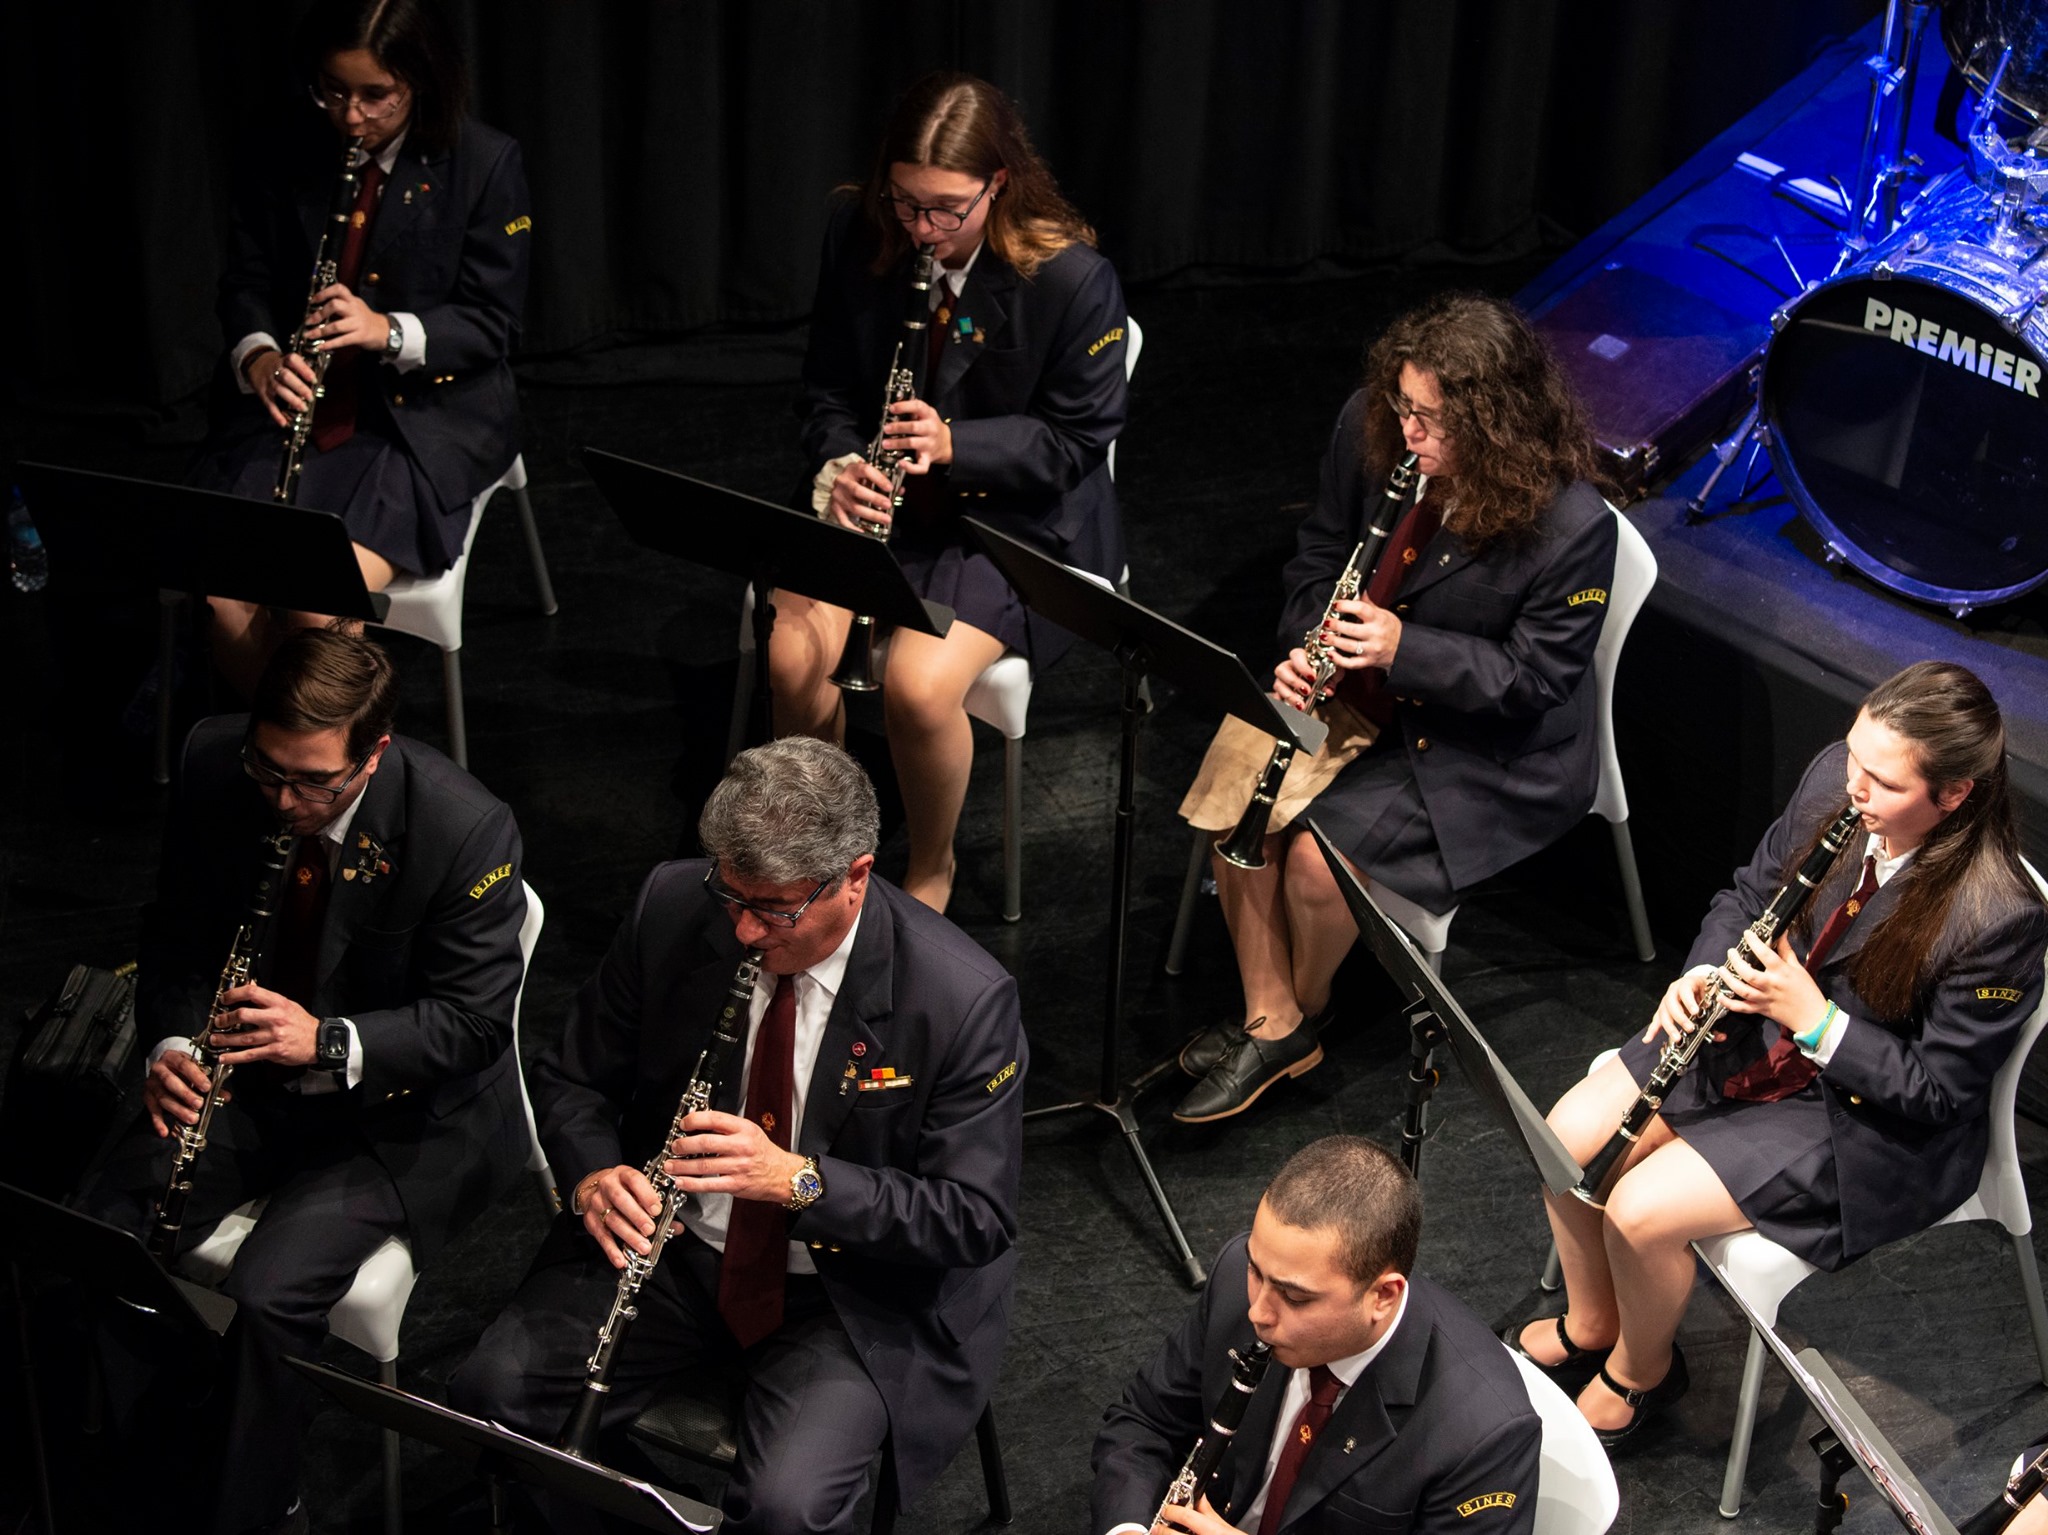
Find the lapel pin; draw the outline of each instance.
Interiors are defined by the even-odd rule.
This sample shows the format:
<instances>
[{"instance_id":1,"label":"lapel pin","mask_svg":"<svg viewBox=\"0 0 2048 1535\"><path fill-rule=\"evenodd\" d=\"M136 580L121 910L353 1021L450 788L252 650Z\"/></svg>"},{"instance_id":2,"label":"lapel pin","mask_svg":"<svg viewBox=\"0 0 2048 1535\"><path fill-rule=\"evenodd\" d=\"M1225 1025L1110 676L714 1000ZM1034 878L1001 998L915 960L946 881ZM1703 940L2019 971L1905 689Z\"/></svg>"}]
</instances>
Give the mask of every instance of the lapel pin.
<instances>
[{"instance_id":1,"label":"lapel pin","mask_svg":"<svg viewBox=\"0 0 2048 1535\"><path fill-rule=\"evenodd\" d=\"M867 1046L864 1041L856 1040L851 1047L851 1054L857 1059L865 1055Z\"/></svg>"},{"instance_id":2,"label":"lapel pin","mask_svg":"<svg viewBox=\"0 0 2048 1535\"><path fill-rule=\"evenodd\" d=\"M1439 563L1440 566L1447 566L1451 560L1451 554L1448 551L1440 556Z\"/></svg>"},{"instance_id":3,"label":"lapel pin","mask_svg":"<svg viewBox=\"0 0 2048 1535\"><path fill-rule=\"evenodd\" d=\"M1356 1442L1355 1438L1347 1437L1344 1442L1342 1448L1343 1453L1349 1455L1355 1447Z\"/></svg>"}]
</instances>

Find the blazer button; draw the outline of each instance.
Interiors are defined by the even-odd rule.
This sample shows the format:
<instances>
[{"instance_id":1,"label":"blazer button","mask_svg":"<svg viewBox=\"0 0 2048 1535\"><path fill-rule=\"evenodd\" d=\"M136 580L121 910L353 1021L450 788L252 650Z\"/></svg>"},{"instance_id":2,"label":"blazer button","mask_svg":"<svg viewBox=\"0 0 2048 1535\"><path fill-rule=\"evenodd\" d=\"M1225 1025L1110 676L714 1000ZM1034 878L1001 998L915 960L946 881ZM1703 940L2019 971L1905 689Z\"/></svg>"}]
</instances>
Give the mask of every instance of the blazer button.
<instances>
[{"instance_id":1,"label":"blazer button","mask_svg":"<svg viewBox=\"0 0 2048 1535\"><path fill-rule=\"evenodd\" d=\"M1427 737L1418 737L1416 743L1416 749L1420 752L1426 752L1430 747L1430 743Z\"/></svg>"},{"instance_id":2,"label":"blazer button","mask_svg":"<svg viewBox=\"0 0 2048 1535\"><path fill-rule=\"evenodd\" d=\"M370 284L374 284L380 281L380 274L371 271L365 278L366 283Z\"/></svg>"},{"instance_id":3,"label":"blazer button","mask_svg":"<svg viewBox=\"0 0 2048 1535\"><path fill-rule=\"evenodd\" d=\"M1396 610L1397 615L1406 614L1410 611L1410 604L1404 603L1397 605Z\"/></svg>"},{"instance_id":4,"label":"blazer button","mask_svg":"<svg viewBox=\"0 0 2048 1535\"><path fill-rule=\"evenodd\" d=\"M832 1244L829 1249L832 1253L840 1253L843 1249L837 1244Z\"/></svg>"},{"instance_id":5,"label":"blazer button","mask_svg":"<svg viewBox=\"0 0 2048 1535\"><path fill-rule=\"evenodd\" d=\"M394 404L402 406L405 402L405 398L401 393L393 397Z\"/></svg>"},{"instance_id":6,"label":"blazer button","mask_svg":"<svg viewBox=\"0 0 2048 1535\"><path fill-rule=\"evenodd\" d=\"M808 1242L808 1246L815 1251L824 1249L825 1244L821 1241L815 1241Z\"/></svg>"},{"instance_id":7,"label":"blazer button","mask_svg":"<svg viewBox=\"0 0 2048 1535\"><path fill-rule=\"evenodd\" d=\"M1862 1106L1863 1100L1860 1095L1851 1094L1849 1098L1850 1105L1858 1106Z\"/></svg>"}]
</instances>

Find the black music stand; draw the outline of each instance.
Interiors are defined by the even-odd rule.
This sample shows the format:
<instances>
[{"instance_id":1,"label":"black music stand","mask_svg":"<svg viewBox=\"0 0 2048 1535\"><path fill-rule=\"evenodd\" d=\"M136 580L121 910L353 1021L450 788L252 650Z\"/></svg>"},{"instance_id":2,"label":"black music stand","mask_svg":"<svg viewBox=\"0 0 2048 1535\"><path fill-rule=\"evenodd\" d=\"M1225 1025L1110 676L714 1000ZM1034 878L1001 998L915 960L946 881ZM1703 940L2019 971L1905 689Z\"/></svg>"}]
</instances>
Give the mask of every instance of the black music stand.
<instances>
[{"instance_id":1,"label":"black music stand","mask_svg":"<svg viewBox=\"0 0 2048 1535\"><path fill-rule=\"evenodd\" d=\"M86 595L154 587L162 593L217 596L293 611L381 622L389 610L388 596L367 590L344 522L335 514L304 507L39 463L23 462L17 472L50 555L52 580ZM155 781L168 784L172 696L171 678L158 678ZM168 661L176 641L176 604L165 600L160 611L159 654Z\"/></svg>"},{"instance_id":2,"label":"black music stand","mask_svg":"<svg viewBox=\"0 0 2048 1535\"><path fill-rule=\"evenodd\" d=\"M291 1358L285 1362L357 1416L381 1427L436 1446L482 1477L521 1483L656 1531L711 1532L723 1523L720 1511L683 1495L568 1454L553 1447L381 1383L365 1380L314 1362Z\"/></svg>"},{"instance_id":3,"label":"black music stand","mask_svg":"<svg viewBox=\"0 0 2048 1535\"><path fill-rule=\"evenodd\" d=\"M58 1273L108 1311L145 1320L141 1335L158 1339L166 1357L188 1358L195 1345L205 1346L225 1332L237 1309L232 1299L166 1273L134 1234L14 1186L0 1182L0 1254L8 1263L21 1330L24 1401L39 1502L45 1528L55 1530L48 1461L26 1305L25 1269Z\"/></svg>"},{"instance_id":4,"label":"black music stand","mask_svg":"<svg viewBox=\"0 0 2048 1535\"><path fill-rule=\"evenodd\" d=\"M748 731L754 745L773 739L769 647L775 612L769 593L776 587L873 617L879 622L942 638L952 623L952 610L919 597L883 541L774 503L595 448L585 448L582 457L587 470L632 537L643 546L741 576L752 584L755 670Z\"/></svg>"},{"instance_id":5,"label":"black music stand","mask_svg":"<svg viewBox=\"0 0 2048 1535\"><path fill-rule=\"evenodd\" d=\"M1406 1006L1411 1032L1411 1059L1401 1154L1411 1173L1420 1174L1422 1144L1428 1137L1427 1107L1440 1075L1432 1063L1437 1044L1448 1044L1462 1072L1495 1121L1515 1140L1545 1186L1558 1196L1567 1195L1581 1180L1582 1170L1409 937L1383 911L1313 818L1303 819L1332 874L1361 935L1390 978L1409 999Z\"/></svg>"},{"instance_id":6,"label":"black music stand","mask_svg":"<svg viewBox=\"0 0 2048 1535\"><path fill-rule=\"evenodd\" d=\"M1838 1527L1848 1500L1838 1492L1839 1477L1852 1466L1859 1467L1904 1527L1921 1535L1957 1535L1955 1525L1909 1470L1847 1386L1815 1348L1792 1349L1733 1286L1722 1286L1821 1417L1824 1427L1808 1437L1820 1462L1820 1495L1815 1528L1822 1535Z\"/></svg>"},{"instance_id":7,"label":"black music stand","mask_svg":"<svg viewBox=\"0 0 2048 1535\"><path fill-rule=\"evenodd\" d=\"M1031 609L1117 657L1122 666L1121 757L1112 864L1111 935L1099 1097L1028 1111L1026 1119L1091 1108L1116 1119L1193 1286L1205 1283L1205 1270L1190 1248L1140 1140L1133 1107L1137 1094L1170 1067L1171 1061L1159 1063L1125 1084L1119 1080L1119 1062L1135 811L1138 735L1146 708L1140 690L1147 673L1165 676L1193 703L1243 719L1257 729L1294 739L1302 750L1314 751L1328 734L1324 722L1276 702L1252 676L1238 656L1121 595L1094 576L1072 570L1046 554L971 517L964 523Z\"/></svg>"}]
</instances>

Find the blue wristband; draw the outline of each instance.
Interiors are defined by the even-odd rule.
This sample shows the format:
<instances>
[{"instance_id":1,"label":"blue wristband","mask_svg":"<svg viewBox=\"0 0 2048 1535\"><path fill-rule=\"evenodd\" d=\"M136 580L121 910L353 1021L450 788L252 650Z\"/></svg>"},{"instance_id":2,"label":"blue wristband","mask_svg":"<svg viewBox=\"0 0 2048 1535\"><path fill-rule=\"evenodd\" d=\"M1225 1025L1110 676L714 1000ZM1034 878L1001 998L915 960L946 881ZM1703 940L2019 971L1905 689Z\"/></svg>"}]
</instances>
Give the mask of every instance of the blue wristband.
<instances>
[{"instance_id":1,"label":"blue wristband","mask_svg":"<svg viewBox=\"0 0 2048 1535\"><path fill-rule=\"evenodd\" d=\"M1835 1020L1841 1015L1838 1005L1830 1000L1821 1020L1809 1031L1795 1034L1794 1041L1801 1049L1809 1053L1817 1050Z\"/></svg>"}]
</instances>

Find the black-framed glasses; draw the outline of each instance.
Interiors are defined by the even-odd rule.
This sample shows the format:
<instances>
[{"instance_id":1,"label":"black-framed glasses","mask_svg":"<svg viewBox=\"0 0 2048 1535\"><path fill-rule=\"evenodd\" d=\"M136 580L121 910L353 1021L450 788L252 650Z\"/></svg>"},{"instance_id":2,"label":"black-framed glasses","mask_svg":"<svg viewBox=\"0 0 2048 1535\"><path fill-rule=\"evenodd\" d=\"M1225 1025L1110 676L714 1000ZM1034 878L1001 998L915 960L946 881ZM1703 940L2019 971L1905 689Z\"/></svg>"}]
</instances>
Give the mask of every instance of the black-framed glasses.
<instances>
[{"instance_id":1,"label":"black-framed glasses","mask_svg":"<svg viewBox=\"0 0 2048 1535\"><path fill-rule=\"evenodd\" d=\"M1386 402L1396 417L1404 423L1412 418L1418 421L1425 432L1433 436L1441 436L1443 432L1443 421L1439 410L1420 408L1398 393L1390 393L1386 398Z\"/></svg>"},{"instance_id":2,"label":"black-framed glasses","mask_svg":"<svg viewBox=\"0 0 2048 1535\"><path fill-rule=\"evenodd\" d=\"M933 229L947 233L959 231L990 189L993 181L985 181L983 187L965 207L958 209L921 205L887 190L881 193L881 199L905 225L913 224L922 215Z\"/></svg>"},{"instance_id":3,"label":"black-framed glasses","mask_svg":"<svg viewBox=\"0 0 2048 1535\"><path fill-rule=\"evenodd\" d=\"M345 113L352 102L365 121L380 121L393 115L405 102L409 90L403 83L390 87L373 86L363 90L351 91L314 81L307 86L308 93L314 104L323 111Z\"/></svg>"},{"instance_id":4,"label":"black-framed glasses","mask_svg":"<svg viewBox=\"0 0 2048 1535\"><path fill-rule=\"evenodd\" d=\"M333 804L363 772L374 751L366 752L339 784L331 785L314 783L288 777L261 761L249 743L245 741L240 750L240 758L245 774L262 788L280 791L290 790L301 802L313 804Z\"/></svg>"},{"instance_id":5,"label":"black-framed glasses","mask_svg":"<svg viewBox=\"0 0 2048 1535\"><path fill-rule=\"evenodd\" d=\"M836 882L831 879L823 880L794 911L768 908L747 900L729 888L719 878L716 863L707 868L703 884L708 893L731 909L750 913L760 920L795 928L810 905Z\"/></svg>"}]
</instances>

